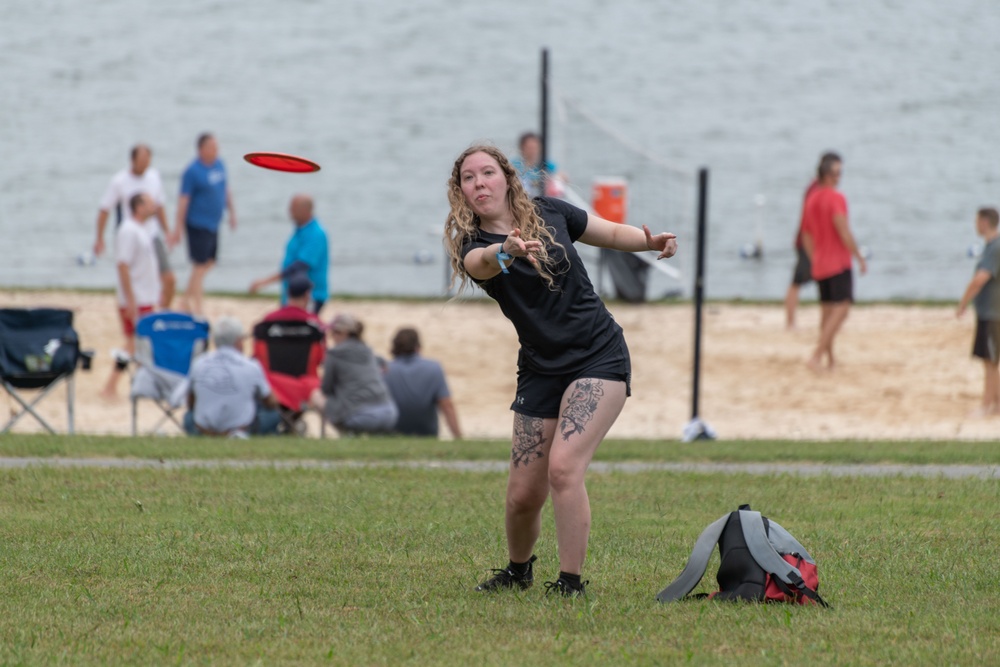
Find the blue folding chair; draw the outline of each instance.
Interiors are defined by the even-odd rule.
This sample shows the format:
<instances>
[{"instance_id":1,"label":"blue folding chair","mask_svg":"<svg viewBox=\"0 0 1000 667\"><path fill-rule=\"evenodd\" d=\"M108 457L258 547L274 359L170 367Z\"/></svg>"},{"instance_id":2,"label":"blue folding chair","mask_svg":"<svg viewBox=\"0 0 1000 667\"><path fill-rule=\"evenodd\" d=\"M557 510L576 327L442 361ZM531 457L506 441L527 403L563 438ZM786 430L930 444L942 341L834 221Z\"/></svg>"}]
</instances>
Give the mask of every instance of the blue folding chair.
<instances>
[{"instance_id":1,"label":"blue folding chair","mask_svg":"<svg viewBox=\"0 0 1000 667\"><path fill-rule=\"evenodd\" d=\"M193 359L206 350L210 328L208 322L185 313L162 311L145 316L136 324L135 341L136 352L134 358L138 366L132 379L131 389L132 409L132 434L138 435L138 400L151 399L159 408L163 414L150 432L155 434L166 421L172 421L183 433L183 426L175 413L184 406L189 373Z\"/></svg>"},{"instance_id":2,"label":"blue folding chair","mask_svg":"<svg viewBox=\"0 0 1000 667\"><path fill-rule=\"evenodd\" d=\"M0 309L0 380L4 389L20 406L20 410L11 417L0 433L7 433L23 415L29 414L51 433L57 432L36 410L35 406L65 380L67 390L67 430L71 435L74 430L74 371L82 360L84 370L89 370L89 363L92 353L81 353L77 332L73 328L73 312L65 309L39 308L35 309ZM39 390L39 394L30 402L17 390Z\"/></svg>"}]
</instances>

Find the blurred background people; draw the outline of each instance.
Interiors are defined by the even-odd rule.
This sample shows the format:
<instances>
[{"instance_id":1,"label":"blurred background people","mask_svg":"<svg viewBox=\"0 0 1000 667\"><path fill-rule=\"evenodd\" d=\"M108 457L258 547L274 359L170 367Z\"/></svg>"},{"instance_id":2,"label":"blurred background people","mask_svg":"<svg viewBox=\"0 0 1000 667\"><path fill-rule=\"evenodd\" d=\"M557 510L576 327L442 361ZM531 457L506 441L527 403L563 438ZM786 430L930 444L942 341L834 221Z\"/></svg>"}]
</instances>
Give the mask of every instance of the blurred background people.
<instances>
[{"instance_id":1,"label":"blurred background people","mask_svg":"<svg viewBox=\"0 0 1000 667\"><path fill-rule=\"evenodd\" d=\"M292 199L289 206L289 214L295 226L293 232L286 245L285 254L280 271L253 282L248 291L255 293L267 285L282 281L281 299L282 305L288 301L289 279L297 273L304 272L312 284L310 310L318 315L328 297L329 246L327 234L314 215L312 198L304 194L297 194Z\"/></svg>"},{"instance_id":2,"label":"blurred background people","mask_svg":"<svg viewBox=\"0 0 1000 667\"><path fill-rule=\"evenodd\" d=\"M363 324L350 314L342 313L334 317L329 326L329 336L333 343L326 356L320 390L313 392L312 399L313 405L322 411L329 422L343 434L374 433L389 433L395 425L398 417L398 411L389 394L377 359L372 350L362 340Z\"/></svg>"},{"instance_id":3,"label":"blurred background people","mask_svg":"<svg viewBox=\"0 0 1000 667\"><path fill-rule=\"evenodd\" d=\"M421 346L418 332L412 328L402 328L394 335L391 352L393 359L388 365L384 378L390 394L398 409L399 415L394 431L405 435L437 437L439 432L438 411L443 416L454 439L462 439L456 412L441 363L421 356Z\"/></svg>"},{"instance_id":4,"label":"blurred background people","mask_svg":"<svg viewBox=\"0 0 1000 667\"><path fill-rule=\"evenodd\" d=\"M201 356L193 363L190 374L189 409L184 418L185 430L192 435L232 436L263 435L276 433L280 419L276 401L259 362L244 356L243 347L247 335L238 319L223 316L215 324L211 333L215 349Z\"/></svg>"}]
</instances>

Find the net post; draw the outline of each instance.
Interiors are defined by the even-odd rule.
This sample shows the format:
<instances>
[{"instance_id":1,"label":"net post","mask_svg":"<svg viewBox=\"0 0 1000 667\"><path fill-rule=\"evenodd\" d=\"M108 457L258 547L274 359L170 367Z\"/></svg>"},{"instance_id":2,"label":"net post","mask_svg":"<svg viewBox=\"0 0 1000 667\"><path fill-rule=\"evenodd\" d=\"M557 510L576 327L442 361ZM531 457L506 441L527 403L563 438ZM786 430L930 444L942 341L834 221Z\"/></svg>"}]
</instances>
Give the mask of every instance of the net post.
<instances>
[{"instance_id":1,"label":"net post","mask_svg":"<svg viewBox=\"0 0 1000 667\"><path fill-rule=\"evenodd\" d=\"M541 146L540 165L543 187L547 178L548 151L549 139L548 117L549 95L549 74L548 70L549 58L549 48L542 48L541 53L540 86L540 142Z\"/></svg>"},{"instance_id":2,"label":"net post","mask_svg":"<svg viewBox=\"0 0 1000 667\"><path fill-rule=\"evenodd\" d=\"M694 288L695 321L694 338L692 393L692 409L691 420L685 428L683 434L683 440L687 442L702 439L715 439L715 432L699 417L702 323L702 316L704 293L704 265L707 230L707 215L708 169L702 166L698 174L698 200L697 219L696 264Z\"/></svg>"}]
</instances>

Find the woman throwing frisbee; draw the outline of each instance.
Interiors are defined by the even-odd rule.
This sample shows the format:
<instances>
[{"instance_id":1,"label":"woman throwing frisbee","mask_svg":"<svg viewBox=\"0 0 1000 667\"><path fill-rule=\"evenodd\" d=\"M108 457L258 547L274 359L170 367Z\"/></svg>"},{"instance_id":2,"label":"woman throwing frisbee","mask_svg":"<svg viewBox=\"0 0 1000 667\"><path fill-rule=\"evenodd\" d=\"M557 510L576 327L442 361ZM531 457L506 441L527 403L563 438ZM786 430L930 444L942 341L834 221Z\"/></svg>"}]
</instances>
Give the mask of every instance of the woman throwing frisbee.
<instances>
[{"instance_id":1,"label":"woman throwing frisbee","mask_svg":"<svg viewBox=\"0 0 1000 667\"><path fill-rule=\"evenodd\" d=\"M533 582L533 549L540 532L541 511L548 495L552 496L561 572L555 582L546 582L547 591L572 597L586 593L581 576L592 518L583 476L596 450L621 411L630 392L630 359L622 331L596 294L573 243L578 240L589 245L633 252L652 250L659 252L659 259L672 257L677 249L675 236L605 221L560 200L544 197L529 199L510 161L495 146L475 145L463 152L455 162L448 188L450 211L444 232L454 274L464 286L470 278L496 300L505 316L514 324L520 342L511 457L506 498L505 525L510 563L475 588L483 592L529 587Z\"/></svg>"}]
</instances>

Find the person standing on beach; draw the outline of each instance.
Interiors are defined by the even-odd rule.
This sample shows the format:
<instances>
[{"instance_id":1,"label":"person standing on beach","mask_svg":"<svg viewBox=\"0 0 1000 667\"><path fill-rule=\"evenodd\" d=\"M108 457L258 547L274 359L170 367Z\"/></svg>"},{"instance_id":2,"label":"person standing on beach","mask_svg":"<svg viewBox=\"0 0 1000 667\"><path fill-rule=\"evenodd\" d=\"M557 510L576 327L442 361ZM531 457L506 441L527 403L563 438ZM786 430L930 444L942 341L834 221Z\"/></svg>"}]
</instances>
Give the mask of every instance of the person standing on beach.
<instances>
[{"instance_id":1,"label":"person standing on beach","mask_svg":"<svg viewBox=\"0 0 1000 667\"><path fill-rule=\"evenodd\" d=\"M329 245L326 233L313 214L313 198L304 194L297 194L292 199L289 206L289 214L296 228L286 246L284 259L280 271L262 279L253 282L249 289L250 293L255 293L265 286L280 281L282 281L281 304L287 303L289 281L293 275L300 272L304 273L312 284L310 310L317 316L328 298Z\"/></svg>"},{"instance_id":2,"label":"person standing on beach","mask_svg":"<svg viewBox=\"0 0 1000 667\"><path fill-rule=\"evenodd\" d=\"M817 179L812 181L807 188L803 198L802 214L800 214L800 222L796 236L794 245L797 257L797 262L793 272L792 281L788 288L784 302L786 314L786 328L790 330L795 328L796 313L799 301L800 288L813 280L811 273L811 263L802 241L804 219L805 203L809 197L819 186L818 175Z\"/></svg>"},{"instance_id":3,"label":"person standing on beach","mask_svg":"<svg viewBox=\"0 0 1000 667\"><path fill-rule=\"evenodd\" d=\"M228 207L230 229L236 230L237 220L223 162L218 157L218 143L213 135L206 133L197 138L197 156L183 172L173 240L175 244L180 242L182 233L186 233L189 254L193 267L182 301L182 309L196 315L203 315L204 279L216 262L218 247L218 233L224 212Z\"/></svg>"},{"instance_id":4,"label":"person standing on beach","mask_svg":"<svg viewBox=\"0 0 1000 667\"><path fill-rule=\"evenodd\" d=\"M133 195L142 192L149 194L155 205L155 215L159 226L149 226L153 235L162 287L161 306L168 309L174 296L176 281L175 276L169 264L166 240L169 235L169 229L165 209L165 196L161 178L159 172L151 166L151 150L146 144L137 144L131 150L129 168L123 169L114 175L100 201L97 222L97 235L93 250L94 256L100 256L105 250L104 235L110 211L115 210L116 230L128 212L129 202Z\"/></svg>"},{"instance_id":5,"label":"person standing on beach","mask_svg":"<svg viewBox=\"0 0 1000 667\"><path fill-rule=\"evenodd\" d=\"M846 198L837 190L842 174L842 159L835 153L826 153L821 160L818 169L818 186L809 196L804 207L802 230L802 240L812 267L812 276L819 286L821 309L819 342L807 365L814 371L822 370L824 357L827 371L833 371L835 364L833 349L834 340L847 317L853 298L852 257L856 258L862 275L866 273L867 264L859 250L848 223Z\"/></svg>"},{"instance_id":6,"label":"person standing on beach","mask_svg":"<svg viewBox=\"0 0 1000 667\"><path fill-rule=\"evenodd\" d=\"M117 293L118 309L125 338L125 357L116 359L112 372L101 394L104 398L113 399L117 394L117 385L134 351L135 326L141 316L152 313L161 296L160 275L157 260L157 253L152 235L147 226L153 224L148 221L156 209L156 203L147 193L141 192L132 195L128 203L130 211L116 231L115 250L117 277Z\"/></svg>"},{"instance_id":7,"label":"person standing on beach","mask_svg":"<svg viewBox=\"0 0 1000 667\"><path fill-rule=\"evenodd\" d=\"M630 391L630 358L622 331L595 292L573 243L578 240L589 245L633 252L656 250L659 259L672 257L677 249L676 236L606 221L559 200L546 197L530 199L510 161L495 146L474 145L463 152L455 162L448 184L449 213L445 227L445 239L454 278L460 276L463 289L470 278L496 301L517 332L520 343L516 393L511 408L514 413L512 451L506 495L505 522L509 563L474 589L481 592L528 588L533 582L533 550L540 533L542 507L551 494L555 518L560 570L557 580L546 584L548 591L571 597L584 595L587 582L580 580L592 522L584 474L595 452L623 408ZM489 350L482 350L483 372L489 373L492 360Z\"/></svg>"},{"instance_id":8,"label":"person standing on beach","mask_svg":"<svg viewBox=\"0 0 1000 667\"><path fill-rule=\"evenodd\" d=\"M996 208L983 208L978 211L975 224L977 233L986 243L972 279L959 302L955 317L962 318L969 303L973 301L977 319L972 355L983 360L984 376L984 391L981 406L970 415L974 417L1000 415L1000 372L998 368L1000 361L1000 264L1000 216Z\"/></svg>"}]
</instances>

